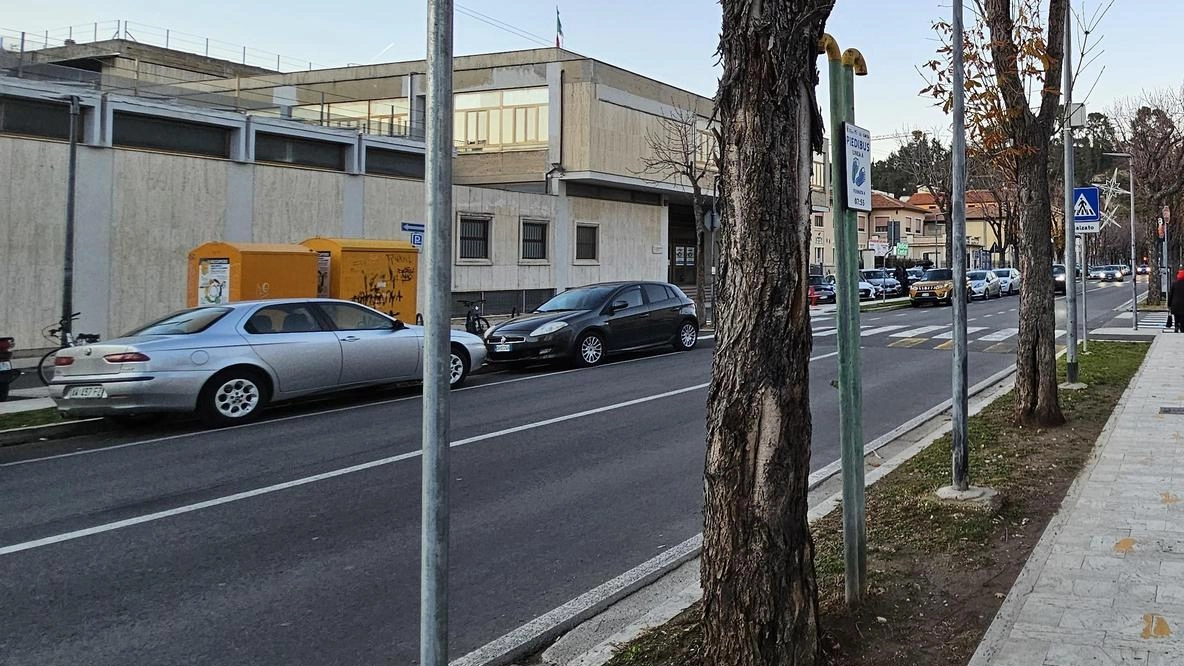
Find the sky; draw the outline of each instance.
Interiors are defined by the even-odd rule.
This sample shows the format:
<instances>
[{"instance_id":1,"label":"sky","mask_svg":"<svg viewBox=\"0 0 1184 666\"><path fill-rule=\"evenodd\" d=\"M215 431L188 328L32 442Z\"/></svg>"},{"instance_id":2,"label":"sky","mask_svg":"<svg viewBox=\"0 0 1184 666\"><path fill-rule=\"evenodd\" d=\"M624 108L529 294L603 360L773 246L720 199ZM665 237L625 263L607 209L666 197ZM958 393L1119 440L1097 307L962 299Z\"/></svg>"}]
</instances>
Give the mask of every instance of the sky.
<instances>
[{"instance_id":1,"label":"sky","mask_svg":"<svg viewBox=\"0 0 1184 666\"><path fill-rule=\"evenodd\" d=\"M294 0L282 3L253 0L208 0L184 3L173 0L106 0L97 14L95 2L60 0L52 3L13 3L0 14L0 33L9 47L14 32L66 34L61 30L72 24L81 35L95 22L126 20L138 24L141 34L185 33L327 66L423 59L426 36L426 0L401 0L339 4ZM720 27L719 0L559 0L463 0L457 3L454 50L458 55L532 48L554 44L557 5L563 21L564 48L706 96L715 94L719 72L715 55ZM856 122L872 132L874 156L883 158L899 144L895 136L913 128L949 133L950 120L918 93L926 85L917 67L934 56L938 43L931 23L951 15L950 0L838 0L826 27L843 49L857 47L867 59L869 75L856 80ZM1180 86L1184 79L1177 67L1161 65L1184 20L1184 4L1175 0L1116 0L1092 36L1099 57L1081 78L1076 101L1098 80L1087 102L1090 111L1111 109L1115 100L1138 95L1144 90ZM1072 0L1075 11L1092 14L1106 0ZM518 34L472 16L476 12L512 27ZM825 110L825 74L819 92Z\"/></svg>"}]
</instances>

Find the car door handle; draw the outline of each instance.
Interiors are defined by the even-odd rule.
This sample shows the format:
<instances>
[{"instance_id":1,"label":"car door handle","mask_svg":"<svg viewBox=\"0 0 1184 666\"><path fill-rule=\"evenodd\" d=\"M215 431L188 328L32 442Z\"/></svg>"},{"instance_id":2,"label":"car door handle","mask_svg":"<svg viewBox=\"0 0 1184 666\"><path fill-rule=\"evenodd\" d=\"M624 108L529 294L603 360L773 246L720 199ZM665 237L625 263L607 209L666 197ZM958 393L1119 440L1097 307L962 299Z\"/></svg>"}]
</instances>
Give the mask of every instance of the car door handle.
<instances>
[{"instance_id":1,"label":"car door handle","mask_svg":"<svg viewBox=\"0 0 1184 666\"><path fill-rule=\"evenodd\" d=\"M351 335L345 337L341 339L343 342L354 342L360 340L360 338L356 336Z\"/></svg>"}]
</instances>

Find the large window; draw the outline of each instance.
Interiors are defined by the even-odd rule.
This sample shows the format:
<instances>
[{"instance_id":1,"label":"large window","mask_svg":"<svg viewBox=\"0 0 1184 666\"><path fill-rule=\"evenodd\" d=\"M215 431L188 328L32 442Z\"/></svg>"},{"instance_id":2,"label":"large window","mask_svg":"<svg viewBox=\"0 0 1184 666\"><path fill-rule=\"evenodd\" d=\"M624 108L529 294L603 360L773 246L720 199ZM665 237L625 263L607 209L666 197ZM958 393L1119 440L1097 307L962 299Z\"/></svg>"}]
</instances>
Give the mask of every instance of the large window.
<instances>
[{"instance_id":1,"label":"large window","mask_svg":"<svg viewBox=\"0 0 1184 666\"><path fill-rule=\"evenodd\" d=\"M576 230L576 260L583 261L595 261L599 259L598 246L598 227L593 225L577 225Z\"/></svg>"},{"instance_id":2,"label":"large window","mask_svg":"<svg viewBox=\"0 0 1184 666\"><path fill-rule=\"evenodd\" d=\"M113 145L155 149L165 151L225 158L230 157L230 145L231 129L227 127L145 115L116 112L113 119L112 140Z\"/></svg>"},{"instance_id":3,"label":"large window","mask_svg":"<svg viewBox=\"0 0 1184 666\"><path fill-rule=\"evenodd\" d=\"M408 178L423 179L425 172L425 155L412 153L369 147L366 150L365 172L369 174L404 177Z\"/></svg>"},{"instance_id":4,"label":"large window","mask_svg":"<svg viewBox=\"0 0 1184 666\"><path fill-rule=\"evenodd\" d=\"M408 98L397 98L334 102L331 97L324 103L296 106L292 111L293 116L302 120L311 121L327 126L359 129L362 133L390 136L404 136L413 135L410 119L410 107Z\"/></svg>"},{"instance_id":5,"label":"large window","mask_svg":"<svg viewBox=\"0 0 1184 666\"><path fill-rule=\"evenodd\" d=\"M490 260L490 231L491 221L488 217L461 216L459 223L459 251L458 258L464 260Z\"/></svg>"},{"instance_id":6,"label":"large window","mask_svg":"<svg viewBox=\"0 0 1184 666\"><path fill-rule=\"evenodd\" d=\"M65 103L56 103L10 97L0 97L0 133L45 137L69 140L69 105ZM81 139L81 117L77 127L76 136Z\"/></svg>"},{"instance_id":7,"label":"large window","mask_svg":"<svg viewBox=\"0 0 1184 666\"><path fill-rule=\"evenodd\" d=\"M521 259L526 260L538 261L547 259L547 222L538 220L523 220L521 232L522 245L521 250Z\"/></svg>"},{"instance_id":8,"label":"large window","mask_svg":"<svg viewBox=\"0 0 1184 666\"><path fill-rule=\"evenodd\" d=\"M292 164L339 170L344 170L345 145L340 143L321 141L260 132L256 135L255 150L256 161Z\"/></svg>"},{"instance_id":9,"label":"large window","mask_svg":"<svg viewBox=\"0 0 1184 666\"><path fill-rule=\"evenodd\" d=\"M459 150L473 152L494 149L499 150L521 148L527 149L543 147L548 143L549 129L549 93L546 87L454 94L454 140Z\"/></svg>"}]
</instances>

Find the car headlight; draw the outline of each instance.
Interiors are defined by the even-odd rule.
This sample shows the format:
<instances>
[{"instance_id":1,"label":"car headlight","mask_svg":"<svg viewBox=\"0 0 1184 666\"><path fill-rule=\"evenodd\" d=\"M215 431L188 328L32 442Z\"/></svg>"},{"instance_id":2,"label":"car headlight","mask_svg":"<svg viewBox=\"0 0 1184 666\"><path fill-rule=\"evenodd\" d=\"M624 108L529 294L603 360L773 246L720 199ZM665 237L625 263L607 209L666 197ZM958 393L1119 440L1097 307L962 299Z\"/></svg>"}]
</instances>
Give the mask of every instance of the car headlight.
<instances>
[{"instance_id":1,"label":"car headlight","mask_svg":"<svg viewBox=\"0 0 1184 666\"><path fill-rule=\"evenodd\" d=\"M538 337L552 334L559 331L568 326L567 322L563 321L554 321L542 325L535 329L530 333L530 337Z\"/></svg>"},{"instance_id":2,"label":"car headlight","mask_svg":"<svg viewBox=\"0 0 1184 666\"><path fill-rule=\"evenodd\" d=\"M1054 279L1059 282L1064 282L1065 280L1065 276L1063 275L1056 275Z\"/></svg>"}]
</instances>

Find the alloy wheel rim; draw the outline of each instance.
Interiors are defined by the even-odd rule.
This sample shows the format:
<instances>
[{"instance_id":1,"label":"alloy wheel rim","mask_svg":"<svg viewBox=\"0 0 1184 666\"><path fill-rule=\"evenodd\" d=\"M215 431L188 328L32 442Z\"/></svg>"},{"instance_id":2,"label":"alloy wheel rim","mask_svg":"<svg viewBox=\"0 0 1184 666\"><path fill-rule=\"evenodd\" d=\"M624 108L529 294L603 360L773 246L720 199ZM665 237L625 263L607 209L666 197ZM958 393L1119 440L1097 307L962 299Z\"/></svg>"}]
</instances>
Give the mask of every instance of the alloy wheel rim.
<instances>
[{"instance_id":1,"label":"alloy wheel rim","mask_svg":"<svg viewBox=\"0 0 1184 666\"><path fill-rule=\"evenodd\" d=\"M581 345L581 354L584 361L590 364L593 364L599 361L603 353L601 341L595 336L586 337Z\"/></svg>"},{"instance_id":2,"label":"alloy wheel rim","mask_svg":"<svg viewBox=\"0 0 1184 666\"><path fill-rule=\"evenodd\" d=\"M247 379L237 378L225 382L214 394L215 407L220 414L229 418L241 418L253 412L259 404L260 394L257 384Z\"/></svg>"},{"instance_id":3,"label":"alloy wheel rim","mask_svg":"<svg viewBox=\"0 0 1184 666\"><path fill-rule=\"evenodd\" d=\"M689 324L684 324L681 330L681 339L684 347L692 347L696 341L696 332L695 327L688 323Z\"/></svg>"},{"instance_id":4,"label":"alloy wheel rim","mask_svg":"<svg viewBox=\"0 0 1184 666\"><path fill-rule=\"evenodd\" d=\"M464 372L464 365L462 359L457 354L453 353L450 358L450 383L454 384L460 380Z\"/></svg>"}]
</instances>

